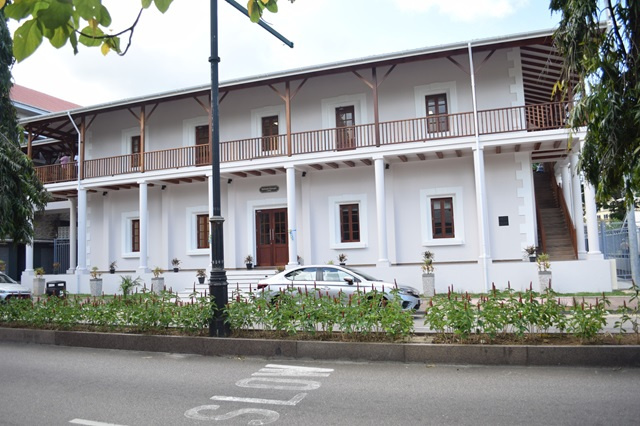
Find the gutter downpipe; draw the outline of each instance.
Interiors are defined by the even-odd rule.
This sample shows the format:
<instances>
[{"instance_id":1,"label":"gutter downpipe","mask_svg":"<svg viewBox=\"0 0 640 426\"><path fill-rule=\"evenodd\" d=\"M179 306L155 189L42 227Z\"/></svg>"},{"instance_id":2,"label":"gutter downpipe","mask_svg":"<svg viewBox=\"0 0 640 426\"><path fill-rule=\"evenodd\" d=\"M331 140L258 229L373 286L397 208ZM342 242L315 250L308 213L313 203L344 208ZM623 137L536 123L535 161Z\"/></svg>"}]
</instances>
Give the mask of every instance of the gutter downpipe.
<instances>
[{"instance_id":1,"label":"gutter downpipe","mask_svg":"<svg viewBox=\"0 0 640 426\"><path fill-rule=\"evenodd\" d=\"M480 249L480 259L482 270L484 286L485 291L488 292L490 287L489 273L490 251L488 244L488 226L486 210L486 195L484 165L483 147L481 146L479 136L479 122L477 108L475 77L475 71L473 62L471 42L468 42L468 53L469 59L473 109L475 137L474 157L474 161L477 213L477 217L479 222L480 240L481 244Z\"/></svg>"},{"instance_id":2,"label":"gutter downpipe","mask_svg":"<svg viewBox=\"0 0 640 426\"><path fill-rule=\"evenodd\" d=\"M77 219L78 222L77 227L77 236L78 260L75 272L77 276L82 275L87 273L86 262L86 207L87 203L86 196L86 189L81 186L81 176L79 168L82 162L81 153L81 133L74 121L69 111L67 111L67 114L78 135L78 139L77 143L78 147L77 178L78 204L77 205L78 210ZM78 278L77 286L78 292L80 289L80 282ZM69 224L72 226L75 224Z\"/></svg>"}]
</instances>

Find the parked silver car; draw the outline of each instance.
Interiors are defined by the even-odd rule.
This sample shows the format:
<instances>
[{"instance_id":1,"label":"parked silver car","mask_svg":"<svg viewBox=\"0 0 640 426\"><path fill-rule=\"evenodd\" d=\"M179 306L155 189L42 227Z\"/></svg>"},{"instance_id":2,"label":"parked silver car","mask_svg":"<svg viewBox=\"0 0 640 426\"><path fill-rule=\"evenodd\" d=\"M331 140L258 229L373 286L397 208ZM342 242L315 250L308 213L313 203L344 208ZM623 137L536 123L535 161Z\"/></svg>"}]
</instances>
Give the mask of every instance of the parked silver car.
<instances>
[{"instance_id":1,"label":"parked silver car","mask_svg":"<svg viewBox=\"0 0 640 426\"><path fill-rule=\"evenodd\" d=\"M4 273L0 272L0 302L13 298L31 298L31 291L27 288L18 283Z\"/></svg>"},{"instance_id":2,"label":"parked silver car","mask_svg":"<svg viewBox=\"0 0 640 426\"><path fill-rule=\"evenodd\" d=\"M370 291L374 289L390 295L390 291L397 287L392 283L384 282L365 273L348 267L333 265L311 265L296 267L279 273L258 282L258 289L266 289L271 297L281 290L289 287L312 288L313 286L329 293L329 295L336 296L341 292L348 295L358 291ZM406 310L417 310L420 306L419 294L414 288L405 286L398 286L398 293L402 300L402 307Z\"/></svg>"}]
</instances>

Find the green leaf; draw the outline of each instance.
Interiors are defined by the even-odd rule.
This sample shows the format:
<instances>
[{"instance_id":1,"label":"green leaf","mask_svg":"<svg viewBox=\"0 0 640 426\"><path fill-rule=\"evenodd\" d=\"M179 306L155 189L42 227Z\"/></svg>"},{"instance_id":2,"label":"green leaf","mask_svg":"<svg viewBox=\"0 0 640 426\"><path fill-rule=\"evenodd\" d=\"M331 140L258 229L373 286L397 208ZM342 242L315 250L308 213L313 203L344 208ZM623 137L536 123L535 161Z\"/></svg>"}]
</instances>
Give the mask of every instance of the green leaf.
<instances>
[{"instance_id":1,"label":"green leaf","mask_svg":"<svg viewBox=\"0 0 640 426\"><path fill-rule=\"evenodd\" d=\"M152 1L153 0L142 0L141 3L142 7L146 9L147 8L151 5Z\"/></svg>"},{"instance_id":2,"label":"green leaf","mask_svg":"<svg viewBox=\"0 0 640 426\"><path fill-rule=\"evenodd\" d=\"M20 62L29 56L38 48L42 41L43 35L38 20L32 19L27 21L17 29L14 35L14 43L13 50L14 56L18 62Z\"/></svg>"},{"instance_id":3,"label":"green leaf","mask_svg":"<svg viewBox=\"0 0 640 426\"><path fill-rule=\"evenodd\" d=\"M278 12L278 8L276 0L269 0L269 1L266 5L266 7L269 12L276 13Z\"/></svg>"},{"instance_id":4,"label":"green leaf","mask_svg":"<svg viewBox=\"0 0 640 426\"><path fill-rule=\"evenodd\" d=\"M74 0L75 9L78 15L85 20L95 19L101 25L105 27L111 25L111 17L106 7L101 4L101 0Z\"/></svg>"},{"instance_id":5,"label":"green leaf","mask_svg":"<svg viewBox=\"0 0 640 426\"><path fill-rule=\"evenodd\" d=\"M121 40L120 37L114 37L109 40L109 41L112 48L114 50L118 53L121 53L120 40Z\"/></svg>"},{"instance_id":6,"label":"green leaf","mask_svg":"<svg viewBox=\"0 0 640 426\"><path fill-rule=\"evenodd\" d=\"M55 29L64 25L70 21L73 10L73 5L69 3L64 3L57 1L48 2L48 7L43 7L36 11L34 11L34 15L46 28ZM39 3L36 8L38 8L43 2Z\"/></svg>"},{"instance_id":7,"label":"green leaf","mask_svg":"<svg viewBox=\"0 0 640 426\"><path fill-rule=\"evenodd\" d=\"M20 20L30 16L38 0L14 0L12 3L7 5L4 9L4 13L6 17L11 19Z\"/></svg>"},{"instance_id":8,"label":"green leaf","mask_svg":"<svg viewBox=\"0 0 640 426\"><path fill-rule=\"evenodd\" d=\"M81 34L79 38L79 42L86 46L91 47L96 47L101 45L103 41L104 32L98 27L95 28L90 26L87 26L81 30Z\"/></svg>"},{"instance_id":9,"label":"green leaf","mask_svg":"<svg viewBox=\"0 0 640 426\"><path fill-rule=\"evenodd\" d=\"M160 12L164 13L167 11L173 0L154 0L154 2L157 8Z\"/></svg>"},{"instance_id":10,"label":"green leaf","mask_svg":"<svg viewBox=\"0 0 640 426\"><path fill-rule=\"evenodd\" d=\"M60 48L66 44L70 34L72 30L69 26L64 26L58 28L54 30L52 35L47 35L47 37L50 41L51 45L56 48Z\"/></svg>"},{"instance_id":11,"label":"green leaf","mask_svg":"<svg viewBox=\"0 0 640 426\"><path fill-rule=\"evenodd\" d=\"M73 49L75 56L78 52L78 41L76 33L75 32L71 32L69 39L71 45Z\"/></svg>"},{"instance_id":12,"label":"green leaf","mask_svg":"<svg viewBox=\"0 0 640 426\"><path fill-rule=\"evenodd\" d=\"M258 3L257 0L249 0L247 6L248 11L251 22L257 23L260 19L262 12Z\"/></svg>"},{"instance_id":13,"label":"green leaf","mask_svg":"<svg viewBox=\"0 0 640 426\"><path fill-rule=\"evenodd\" d=\"M109 13L109 12L105 6L101 5L100 8L100 12L99 17L95 17L101 25L105 27L111 25L112 19Z\"/></svg>"}]
</instances>

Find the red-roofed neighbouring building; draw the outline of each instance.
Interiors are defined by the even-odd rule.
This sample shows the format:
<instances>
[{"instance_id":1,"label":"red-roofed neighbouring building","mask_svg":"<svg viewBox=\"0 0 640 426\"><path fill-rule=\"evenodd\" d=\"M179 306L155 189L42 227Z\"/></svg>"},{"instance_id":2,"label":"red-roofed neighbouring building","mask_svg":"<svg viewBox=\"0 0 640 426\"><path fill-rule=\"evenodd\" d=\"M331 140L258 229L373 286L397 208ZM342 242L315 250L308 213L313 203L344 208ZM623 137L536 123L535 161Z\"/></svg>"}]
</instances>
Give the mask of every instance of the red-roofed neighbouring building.
<instances>
[{"instance_id":1,"label":"red-roofed neighbouring building","mask_svg":"<svg viewBox=\"0 0 640 426\"><path fill-rule=\"evenodd\" d=\"M18 110L18 116L23 117L37 115L45 113L63 111L80 107L81 106L46 94L20 85L15 84L11 89L10 96L15 105Z\"/></svg>"}]
</instances>

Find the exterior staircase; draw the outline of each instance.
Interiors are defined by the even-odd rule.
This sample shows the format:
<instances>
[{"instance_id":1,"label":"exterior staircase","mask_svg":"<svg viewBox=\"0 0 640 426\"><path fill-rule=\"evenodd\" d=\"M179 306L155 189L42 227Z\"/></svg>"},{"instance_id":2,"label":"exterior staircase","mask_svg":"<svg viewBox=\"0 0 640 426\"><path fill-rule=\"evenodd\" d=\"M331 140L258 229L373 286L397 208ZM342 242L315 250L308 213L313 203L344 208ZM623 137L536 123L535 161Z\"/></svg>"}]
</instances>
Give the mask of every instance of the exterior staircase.
<instances>
[{"instance_id":1,"label":"exterior staircase","mask_svg":"<svg viewBox=\"0 0 640 426\"><path fill-rule=\"evenodd\" d=\"M566 260L576 260L576 256L572 240L572 234L570 230L572 224L567 222L559 198L559 192L554 190L555 180L550 172L534 172L535 201L539 212L538 221L538 234L539 247L542 247L542 241L544 241L544 250L549 256L551 261Z\"/></svg>"},{"instance_id":2,"label":"exterior staircase","mask_svg":"<svg viewBox=\"0 0 640 426\"><path fill-rule=\"evenodd\" d=\"M236 270L227 270L228 293L230 298L237 292L247 293L250 289L254 291L257 290L257 282L262 279L269 277L278 272L274 269L253 269L249 270L245 269L238 269ZM191 288L187 288L177 294L184 299L188 298L195 290L200 296L209 295L209 290L208 277L203 284L195 284L195 286Z\"/></svg>"}]
</instances>

